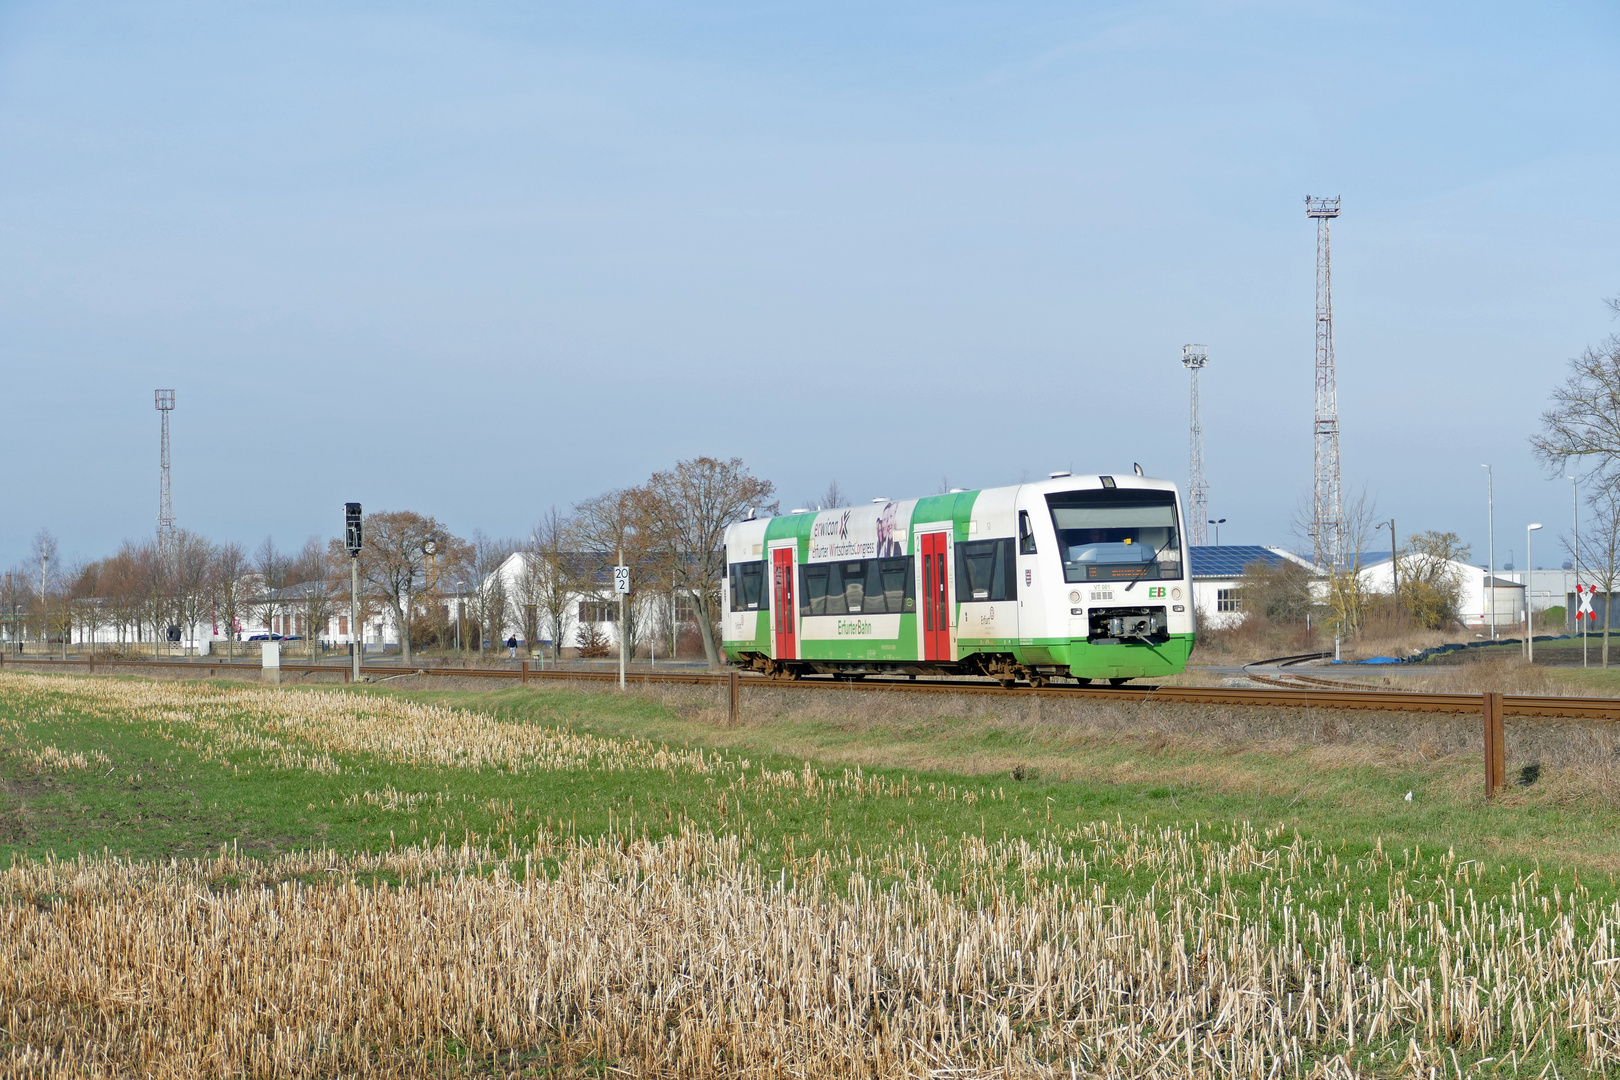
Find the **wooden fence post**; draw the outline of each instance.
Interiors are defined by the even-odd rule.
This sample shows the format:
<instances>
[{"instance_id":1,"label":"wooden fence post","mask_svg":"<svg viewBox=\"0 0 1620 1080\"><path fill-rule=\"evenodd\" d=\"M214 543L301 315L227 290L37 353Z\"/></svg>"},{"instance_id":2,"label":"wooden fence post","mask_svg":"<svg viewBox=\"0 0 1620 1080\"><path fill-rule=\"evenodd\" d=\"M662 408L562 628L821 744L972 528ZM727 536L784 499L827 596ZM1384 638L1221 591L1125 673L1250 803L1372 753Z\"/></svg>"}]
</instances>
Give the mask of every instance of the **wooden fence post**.
<instances>
[{"instance_id":1,"label":"wooden fence post","mask_svg":"<svg viewBox=\"0 0 1620 1080\"><path fill-rule=\"evenodd\" d=\"M1484 752L1486 777L1485 788L1487 799L1494 798L1498 788L1505 786L1505 736L1503 714L1503 695L1498 692L1486 692L1483 697Z\"/></svg>"},{"instance_id":2,"label":"wooden fence post","mask_svg":"<svg viewBox=\"0 0 1620 1080\"><path fill-rule=\"evenodd\" d=\"M729 672L728 687L729 723L733 725L737 724L739 719L739 699L740 681L738 672L733 670Z\"/></svg>"},{"instance_id":3,"label":"wooden fence post","mask_svg":"<svg viewBox=\"0 0 1620 1080\"><path fill-rule=\"evenodd\" d=\"M343 682L346 686L351 683L352 674L350 666L346 665L343 669Z\"/></svg>"},{"instance_id":4,"label":"wooden fence post","mask_svg":"<svg viewBox=\"0 0 1620 1080\"><path fill-rule=\"evenodd\" d=\"M528 660L521 663L521 683L525 685L529 682L529 673L530 665Z\"/></svg>"}]
</instances>

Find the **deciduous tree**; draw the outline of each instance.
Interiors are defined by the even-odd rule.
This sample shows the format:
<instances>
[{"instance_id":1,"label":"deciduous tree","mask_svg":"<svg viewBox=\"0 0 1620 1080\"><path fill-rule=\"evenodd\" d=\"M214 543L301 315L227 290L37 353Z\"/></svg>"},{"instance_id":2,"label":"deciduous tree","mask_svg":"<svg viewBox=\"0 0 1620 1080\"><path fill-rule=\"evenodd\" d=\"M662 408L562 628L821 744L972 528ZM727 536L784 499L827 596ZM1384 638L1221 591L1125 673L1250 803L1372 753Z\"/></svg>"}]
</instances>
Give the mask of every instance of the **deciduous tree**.
<instances>
[{"instance_id":1,"label":"deciduous tree","mask_svg":"<svg viewBox=\"0 0 1620 1080\"><path fill-rule=\"evenodd\" d=\"M360 573L363 582L393 614L400 638L402 658L408 662L411 655L410 623L416 596L424 583L425 567L424 543L431 538L446 542L455 538L436 519L411 511L381 511L365 515L365 545L360 556Z\"/></svg>"},{"instance_id":2,"label":"deciduous tree","mask_svg":"<svg viewBox=\"0 0 1620 1080\"><path fill-rule=\"evenodd\" d=\"M706 660L711 668L720 667L720 655L714 632L726 559L724 536L727 526L742 519L751 508L774 513L773 483L753 476L738 457L723 462L706 456L678 463L673 469L655 474L631 497L638 509L639 534L661 580L672 580L677 590L689 596L696 611Z\"/></svg>"},{"instance_id":3,"label":"deciduous tree","mask_svg":"<svg viewBox=\"0 0 1620 1080\"><path fill-rule=\"evenodd\" d=\"M1587 347L1579 357L1571 360L1565 381L1553 390L1551 407L1541 415L1541 430L1529 440L1536 457L1550 468L1561 468L1572 461L1611 484L1620 480L1620 335L1612 334L1598 345ZM1606 302L1620 315L1620 297Z\"/></svg>"}]
</instances>

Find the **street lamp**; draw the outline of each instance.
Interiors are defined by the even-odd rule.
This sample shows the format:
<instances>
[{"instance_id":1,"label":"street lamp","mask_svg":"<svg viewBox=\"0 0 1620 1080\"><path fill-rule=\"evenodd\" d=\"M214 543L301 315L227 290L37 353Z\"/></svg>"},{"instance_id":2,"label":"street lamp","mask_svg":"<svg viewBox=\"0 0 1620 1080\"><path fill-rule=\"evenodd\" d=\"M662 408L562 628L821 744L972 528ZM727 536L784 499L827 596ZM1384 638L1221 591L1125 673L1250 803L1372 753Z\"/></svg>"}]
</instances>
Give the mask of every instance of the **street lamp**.
<instances>
[{"instance_id":1,"label":"street lamp","mask_svg":"<svg viewBox=\"0 0 1620 1080\"><path fill-rule=\"evenodd\" d=\"M1490 624L1490 639L1496 640L1496 621L1494 611L1494 577L1496 570L1494 555L1494 503L1492 465L1482 464L1487 469L1488 499L1488 564L1485 585Z\"/></svg>"},{"instance_id":2,"label":"street lamp","mask_svg":"<svg viewBox=\"0 0 1620 1080\"><path fill-rule=\"evenodd\" d=\"M1377 523L1376 529L1381 529L1387 526L1391 532L1391 541L1392 553L1391 557L1395 606L1396 610L1399 611L1399 581L1398 558L1398 542L1396 536L1396 528L1395 519L1391 518L1388 522Z\"/></svg>"},{"instance_id":3,"label":"street lamp","mask_svg":"<svg viewBox=\"0 0 1620 1080\"><path fill-rule=\"evenodd\" d=\"M1525 572L1526 636L1526 653L1528 662L1533 663L1533 611L1530 592L1533 568L1533 558L1531 545L1533 532L1542 528L1540 523L1527 525L1527 556Z\"/></svg>"},{"instance_id":4,"label":"street lamp","mask_svg":"<svg viewBox=\"0 0 1620 1080\"><path fill-rule=\"evenodd\" d=\"M1207 523L1216 526L1216 546L1219 547L1219 526L1225 523L1227 519L1222 518L1220 519L1207 519Z\"/></svg>"}]
</instances>

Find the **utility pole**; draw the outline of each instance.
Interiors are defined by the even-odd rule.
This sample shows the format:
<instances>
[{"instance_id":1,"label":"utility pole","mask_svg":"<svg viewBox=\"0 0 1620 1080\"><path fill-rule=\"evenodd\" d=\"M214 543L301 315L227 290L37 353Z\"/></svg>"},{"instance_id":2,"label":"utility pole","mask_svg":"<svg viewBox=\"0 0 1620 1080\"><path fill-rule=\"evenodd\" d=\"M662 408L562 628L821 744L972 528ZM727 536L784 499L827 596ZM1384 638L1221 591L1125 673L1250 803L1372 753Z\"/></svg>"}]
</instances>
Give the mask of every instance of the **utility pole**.
<instances>
[{"instance_id":1,"label":"utility pole","mask_svg":"<svg viewBox=\"0 0 1620 1080\"><path fill-rule=\"evenodd\" d=\"M1495 572L1494 549L1494 499L1492 465L1482 464L1487 469L1488 487L1488 563L1485 584L1490 623L1490 639L1495 640L1497 635L1494 611L1494 576Z\"/></svg>"},{"instance_id":2,"label":"utility pole","mask_svg":"<svg viewBox=\"0 0 1620 1080\"><path fill-rule=\"evenodd\" d=\"M1577 597L1579 594L1580 582L1580 559L1578 521L1578 479L1574 476L1567 476L1572 482L1572 538L1571 547L1573 558L1575 582L1577 587ZM1581 622L1583 649L1583 668L1588 666L1587 647L1587 620L1580 620L1577 614L1577 619Z\"/></svg>"},{"instance_id":3,"label":"utility pole","mask_svg":"<svg viewBox=\"0 0 1620 1080\"><path fill-rule=\"evenodd\" d=\"M1531 594L1533 567L1533 532L1539 530L1543 527L1539 522L1527 525L1527 559L1524 573L1525 591L1526 634L1525 639L1527 662L1533 663L1533 606Z\"/></svg>"},{"instance_id":4,"label":"utility pole","mask_svg":"<svg viewBox=\"0 0 1620 1080\"><path fill-rule=\"evenodd\" d=\"M1317 222L1315 402L1314 438L1315 447L1313 538L1315 559L1319 566L1337 568L1346 559L1341 488L1335 359L1332 324L1330 222L1340 214L1340 198L1313 198L1306 195L1307 216Z\"/></svg>"},{"instance_id":5,"label":"utility pole","mask_svg":"<svg viewBox=\"0 0 1620 1080\"><path fill-rule=\"evenodd\" d=\"M1189 512L1192 529L1190 546L1207 546L1206 521L1207 517L1208 489L1204 469L1199 393L1199 372L1208 364L1208 351L1204 345L1188 344L1183 347L1183 363L1190 373L1189 491L1190 505Z\"/></svg>"},{"instance_id":6,"label":"utility pole","mask_svg":"<svg viewBox=\"0 0 1620 1080\"><path fill-rule=\"evenodd\" d=\"M360 502L345 503L345 545L351 560L350 647L351 651L351 682L358 683L361 678L361 651L363 647L360 618L358 557L363 545L363 520Z\"/></svg>"}]
</instances>

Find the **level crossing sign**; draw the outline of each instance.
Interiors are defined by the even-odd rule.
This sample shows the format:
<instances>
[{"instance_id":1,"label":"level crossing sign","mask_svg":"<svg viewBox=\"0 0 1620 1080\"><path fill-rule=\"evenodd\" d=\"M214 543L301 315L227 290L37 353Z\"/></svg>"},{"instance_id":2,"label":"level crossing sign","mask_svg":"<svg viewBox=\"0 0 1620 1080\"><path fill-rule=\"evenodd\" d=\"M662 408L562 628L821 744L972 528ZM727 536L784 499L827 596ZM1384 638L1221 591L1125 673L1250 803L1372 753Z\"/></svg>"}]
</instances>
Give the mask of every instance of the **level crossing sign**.
<instances>
[{"instance_id":1,"label":"level crossing sign","mask_svg":"<svg viewBox=\"0 0 1620 1080\"><path fill-rule=\"evenodd\" d=\"M617 593L626 594L630 592L630 568L626 565L617 565L613 568L614 588Z\"/></svg>"},{"instance_id":2,"label":"level crossing sign","mask_svg":"<svg viewBox=\"0 0 1620 1080\"><path fill-rule=\"evenodd\" d=\"M1595 614L1592 608L1593 596L1596 590L1596 586L1588 586L1576 585L1578 604L1578 609L1575 615L1578 625L1581 619L1595 620Z\"/></svg>"}]
</instances>

